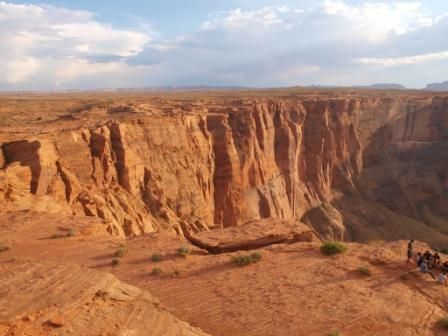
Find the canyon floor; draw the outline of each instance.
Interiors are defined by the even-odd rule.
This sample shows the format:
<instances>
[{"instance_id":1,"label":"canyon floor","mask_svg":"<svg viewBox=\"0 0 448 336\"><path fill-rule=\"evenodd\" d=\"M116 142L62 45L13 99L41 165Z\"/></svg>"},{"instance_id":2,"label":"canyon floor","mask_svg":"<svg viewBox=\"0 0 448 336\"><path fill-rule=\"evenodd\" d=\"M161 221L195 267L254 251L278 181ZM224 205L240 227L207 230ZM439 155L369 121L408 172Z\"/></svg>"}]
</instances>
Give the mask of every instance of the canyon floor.
<instances>
[{"instance_id":1,"label":"canyon floor","mask_svg":"<svg viewBox=\"0 0 448 336\"><path fill-rule=\"evenodd\" d=\"M11 248L0 254L0 335L217 335L326 335L331 331L339 331L341 335L446 335L438 326L438 320L448 314L448 288L437 284L428 276L420 275L414 266L405 263L406 241L364 244L348 243L348 252L335 256L321 255L319 242L299 242L288 244L277 244L254 250L262 255L261 261L240 268L231 262L230 257L246 252L236 252L213 255L172 234L150 234L129 239L113 238L101 230L101 222L92 218L61 218L56 215L44 215L26 211L6 213L0 217L0 242ZM117 265L111 264L116 252L124 244L128 250ZM185 257L177 256L176 249L187 245L192 251ZM369 277L359 273L358 267L366 267L373 273ZM163 256L161 262L153 262L150 257L157 252ZM422 243L417 243L416 250L423 250L428 247ZM60 238L54 235L64 236L71 229L74 235ZM159 268L162 274L154 275L153 268Z\"/></svg>"}]
</instances>

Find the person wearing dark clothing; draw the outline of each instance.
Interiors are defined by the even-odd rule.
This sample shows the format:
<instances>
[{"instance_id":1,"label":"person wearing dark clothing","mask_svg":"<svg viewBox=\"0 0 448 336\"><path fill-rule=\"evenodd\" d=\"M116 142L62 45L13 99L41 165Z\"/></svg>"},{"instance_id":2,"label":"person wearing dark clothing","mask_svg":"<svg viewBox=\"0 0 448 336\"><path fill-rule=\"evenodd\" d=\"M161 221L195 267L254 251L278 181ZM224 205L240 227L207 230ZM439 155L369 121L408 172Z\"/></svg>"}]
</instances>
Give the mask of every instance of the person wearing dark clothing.
<instances>
[{"instance_id":1,"label":"person wearing dark clothing","mask_svg":"<svg viewBox=\"0 0 448 336\"><path fill-rule=\"evenodd\" d=\"M442 265L442 270L448 272L448 261L445 261Z\"/></svg>"},{"instance_id":2,"label":"person wearing dark clothing","mask_svg":"<svg viewBox=\"0 0 448 336\"><path fill-rule=\"evenodd\" d=\"M408 244L407 251L407 262L410 262L413 256L413 246L414 240L410 240Z\"/></svg>"},{"instance_id":3,"label":"person wearing dark clothing","mask_svg":"<svg viewBox=\"0 0 448 336\"><path fill-rule=\"evenodd\" d=\"M420 266L420 269L421 273L426 273L430 274L433 279L435 280L436 278L434 274L429 270L427 265L426 260L423 260L423 261Z\"/></svg>"},{"instance_id":4,"label":"person wearing dark clothing","mask_svg":"<svg viewBox=\"0 0 448 336\"><path fill-rule=\"evenodd\" d=\"M424 258L426 261L428 269L429 268L431 268L432 264L432 255L430 251L428 250L426 250L424 254Z\"/></svg>"},{"instance_id":5,"label":"person wearing dark clothing","mask_svg":"<svg viewBox=\"0 0 448 336\"><path fill-rule=\"evenodd\" d=\"M439 254L436 252L433 257L433 262L434 266L440 266L441 262L441 258Z\"/></svg>"},{"instance_id":6,"label":"person wearing dark clothing","mask_svg":"<svg viewBox=\"0 0 448 336\"><path fill-rule=\"evenodd\" d=\"M431 269L434 267L434 258L432 254L430 253L428 258L427 260L428 268Z\"/></svg>"},{"instance_id":7,"label":"person wearing dark clothing","mask_svg":"<svg viewBox=\"0 0 448 336\"><path fill-rule=\"evenodd\" d=\"M417 255L417 265L419 268L421 264L425 258L424 257L421 252L418 252Z\"/></svg>"}]
</instances>

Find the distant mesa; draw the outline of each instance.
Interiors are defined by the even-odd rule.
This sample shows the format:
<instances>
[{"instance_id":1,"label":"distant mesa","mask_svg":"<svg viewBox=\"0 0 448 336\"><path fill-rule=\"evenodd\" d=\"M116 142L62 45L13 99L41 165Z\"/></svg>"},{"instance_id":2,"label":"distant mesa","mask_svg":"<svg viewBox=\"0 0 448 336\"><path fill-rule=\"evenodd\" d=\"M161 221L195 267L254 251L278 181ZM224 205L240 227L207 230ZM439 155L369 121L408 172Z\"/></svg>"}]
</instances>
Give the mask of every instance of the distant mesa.
<instances>
[{"instance_id":1,"label":"distant mesa","mask_svg":"<svg viewBox=\"0 0 448 336\"><path fill-rule=\"evenodd\" d=\"M362 89L385 90L405 90L408 88L403 85L395 83L374 83L376 84L368 85L355 85L347 88ZM333 89L344 88L344 86L332 85L318 85L312 84L314 85L307 86L308 88L325 89Z\"/></svg>"},{"instance_id":2,"label":"distant mesa","mask_svg":"<svg viewBox=\"0 0 448 336\"><path fill-rule=\"evenodd\" d=\"M384 90L404 90L408 89L404 86L400 84L392 83L378 83L367 86L358 86L357 88L373 89Z\"/></svg>"},{"instance_id":3,"label":"distant mesa","mask_svg":"<svg viewBox=\"0 0 448 336\"><path fill-rule=\"evenodd\" d=\"M448 91L448 81L444 81L446 82L436 83L432 83L428 84L425 88L425 90L434 91Z\"/></svg>"}]
</instances>

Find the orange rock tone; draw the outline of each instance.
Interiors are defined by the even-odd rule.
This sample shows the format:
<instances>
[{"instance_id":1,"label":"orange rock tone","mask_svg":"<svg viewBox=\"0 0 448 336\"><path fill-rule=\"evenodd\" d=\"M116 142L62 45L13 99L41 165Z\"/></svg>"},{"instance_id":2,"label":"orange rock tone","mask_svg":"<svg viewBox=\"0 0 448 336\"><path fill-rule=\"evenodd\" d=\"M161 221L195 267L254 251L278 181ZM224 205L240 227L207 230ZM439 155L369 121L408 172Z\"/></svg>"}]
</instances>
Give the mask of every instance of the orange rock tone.
<instances>
[{"instance_id":1,"label":"orange rock tone","mask_svg":"<svg viewBox=\"0 0 448 336\"><path fill-rule=\"evenodd\" d=\"M417 237L441 246L448 242L448 174L448 96L417 93L374 93L366 91L318 93L285 90L276 92L233 92L182 94L143 93L133 96L80 95L20 97L5 96L0 99L0 116L12 119L2 129L0 159L0 211L23 209L100 217L111 233L126 236L164 230L174 230L181 235L206 230L214 226L230 227L265 218L302 221L311 226L324 238L340 238L359 241ZM19 105L27 111L17 116L12 115Z\"/></svg>"}]
</instances>

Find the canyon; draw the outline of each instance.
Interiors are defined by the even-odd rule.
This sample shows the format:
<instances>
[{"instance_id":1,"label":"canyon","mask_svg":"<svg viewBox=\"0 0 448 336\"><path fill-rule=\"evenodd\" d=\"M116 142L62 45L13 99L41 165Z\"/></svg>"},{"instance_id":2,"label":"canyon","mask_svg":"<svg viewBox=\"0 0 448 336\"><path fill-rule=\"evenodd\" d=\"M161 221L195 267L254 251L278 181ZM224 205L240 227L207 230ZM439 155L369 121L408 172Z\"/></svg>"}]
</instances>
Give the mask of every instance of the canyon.
<instances>
[{"instance_id":1,"label":"canyon","mask_svg":"<svg viewBox=\"0 0 448 336\"><path fill-rule=\"evenodd\" d=\"M3 97L1 113L4 124L0 137L0 211L27 209L101 218L112 235L127 236L170 230L182 236L218 227L237 226L253 220L268 218L303 221L317 231L322 238L361 241L380 239L418 238L440 247L447 243L447 174L448 96L411 93L380 94L361 90L335 93L289 92L262 92L212 93L143 95L135 97L98 95L90 98L82 97Z\"/></svg>"},{"instance_id":2,"label":"canyon","mask_svg":"<svg viewBox=\"0 0 448 336\"><path fill-rule=\"evenodd\" d=\"M291 89L266 90L224 90L164 92L75 92L0 95L0 243L9 249L0 253L0 308L0 335L144 335L149 328L156 335L320 335L334 327L342 330L344 335L384 335L384 327L392 335L444 335L434 323L445 313L448 302L437 288L425 288L425 279L405 263L405 240L416 239L418 249L448 249L448 94L402 90L338 89ZM329 240L347 241L348 254L327 258L318 253L321 242ZM259 263L236 269L227 259L252 250L263 256ZM160 277L151 273L151 253L161 253ZM366 264L373 269L373 278L360 278L355 269ZM117 265L110 264L116 250L123 245L129 250ZM433 313L415 320L406 317L413 307ZM182 259L174 252L182 246L192 253ZM360 311L369 324L363 324L356 312ZM54 326L59 316L64 316L62 326Z\"/></svg>"}]
</instances>

